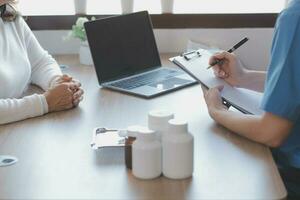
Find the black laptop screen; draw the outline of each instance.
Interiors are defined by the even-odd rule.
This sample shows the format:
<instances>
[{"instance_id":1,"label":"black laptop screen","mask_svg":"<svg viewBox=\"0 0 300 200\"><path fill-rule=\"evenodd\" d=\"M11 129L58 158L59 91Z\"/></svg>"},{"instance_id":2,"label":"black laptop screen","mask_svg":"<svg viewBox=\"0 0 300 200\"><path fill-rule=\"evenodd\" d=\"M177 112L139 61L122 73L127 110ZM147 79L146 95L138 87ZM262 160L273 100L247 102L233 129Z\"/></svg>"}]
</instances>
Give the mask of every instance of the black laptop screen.
<instances>
[{"instance_id":1,"label":"black laptop screen","mask_svg":"<svg viewBox=\"0 0 300 200\"><path fill-rule=\"evenodd\" d=\"M92 55L98 78L100 84L109 81L130 75L132 75L150 68L157 67L161 65L159 56L154 36L151 21L148 13L146 11L125 15L107 18L85 23L85 27Z\"/></svg>"}]
</instances>

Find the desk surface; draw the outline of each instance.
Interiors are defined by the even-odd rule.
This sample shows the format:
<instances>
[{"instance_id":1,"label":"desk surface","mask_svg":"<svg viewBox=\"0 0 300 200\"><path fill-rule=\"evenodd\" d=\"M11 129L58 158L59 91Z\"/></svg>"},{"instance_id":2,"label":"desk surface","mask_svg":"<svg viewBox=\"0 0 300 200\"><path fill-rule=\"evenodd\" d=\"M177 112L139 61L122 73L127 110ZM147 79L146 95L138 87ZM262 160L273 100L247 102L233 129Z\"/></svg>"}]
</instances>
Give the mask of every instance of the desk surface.
<instances>
[{"instance_id":1,"label":"desk surface","mask_svg":"<svg viewBox=\"0 0 300 200\"><path fill-rule=\"evenodd\" d=\"M212 121L208 115L200 86L194 86L150 100L143 99L99 88L93 67L79 66L77 56L57 56L58 63L71 66L64 71L82 81L85 92L85 98L80 107L69 111L49 114L45 116L3 126L0 126L0 154L16 155L20 160L16 165L0 169L0 199L39 199L43 198L52 199L150 199L283 199L287 194L268 148L249 141L229 132ZM171 180L163 177L149 181L144 181L134 178L124 165L123 149L114 149L95 151L90 148L92 129L99 126L118 128L123 128L133 124L139 124L146 125L146 116L149 110L159 108L168 109L175 112L177 117L187 119L189 123L189 128L195 138L195 170L192 178L178 181ZM162 62L169 64L166 59Z\"/></svg>"}]
</instances>

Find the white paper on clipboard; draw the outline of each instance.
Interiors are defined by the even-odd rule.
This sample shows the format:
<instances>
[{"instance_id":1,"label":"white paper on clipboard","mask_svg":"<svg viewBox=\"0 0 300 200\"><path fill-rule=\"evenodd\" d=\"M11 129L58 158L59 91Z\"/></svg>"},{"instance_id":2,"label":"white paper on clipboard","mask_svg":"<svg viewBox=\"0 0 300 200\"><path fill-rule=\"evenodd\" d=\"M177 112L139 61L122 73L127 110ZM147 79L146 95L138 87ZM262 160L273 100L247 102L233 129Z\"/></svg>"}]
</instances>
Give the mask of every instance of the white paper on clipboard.
<instances>
[{"instance_id":1,"label":"white paper on clipboard","mask_svg":"<svg viewBox=\"0 0 300 200\"><path fill-rule=\"evenodd\" d=\"M200 57L197 56L187 61L183 56L179 56L170 58L170 60L193 77L198 81L205 86L209 88L215 87L220 85L224 85L224 88L221 94L224 99L234 107L239 110L247 114L261 115L264 111L260 109L260 105L262 98L263 94L255 91L245 89L232 87L223 80L216 77L211 69L207 69L209 60L212 54L208 51L203 49L199 49Z\"/></svg>"}]
</instances>

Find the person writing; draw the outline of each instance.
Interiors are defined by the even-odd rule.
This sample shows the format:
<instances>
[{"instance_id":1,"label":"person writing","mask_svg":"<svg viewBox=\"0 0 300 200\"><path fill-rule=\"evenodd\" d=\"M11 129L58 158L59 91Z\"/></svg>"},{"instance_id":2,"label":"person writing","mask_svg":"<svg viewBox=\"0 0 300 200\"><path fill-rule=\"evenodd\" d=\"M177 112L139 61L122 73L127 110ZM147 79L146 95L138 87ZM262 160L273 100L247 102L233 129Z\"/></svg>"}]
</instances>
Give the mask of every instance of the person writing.
<instances>
[{"instance_id":1,"label":"person writing","mask_svg":"<svg viewBox=\"0 0 300 200\"><path fill-rule=\"evenodd\" d=\"M213 69L216 76L224 80L232 86L245 88L262 92L265 92L261 106L265 112L262 116L246 115L241 113L230 111L222 104L222 100L220 94L222 86L206 90L203 87L203 92L210 116L218 123L230 130L253 141L261 143L272 148L272 152L288 192L288 199L300 199L300 64L299 60L300 50L300 0L293 0L286 9L281 12L276 23L271 53L271 59L267 72L248 70L242 66L235 55L227 52L218 53L211 57L210 64L218 60L224 60L223 64L214 66Z\"/></svg>"},{"instance_id":2,"label":"person writing","mask_svg":"<svg viewBox=\"0 0 300 200\"><path fill-rule=\"evenodd\" d=\"M57 63L40 45L22 17L18 13L16 8L17 0L0 0L0 124L5 124L29 118L43 115L49 112L59 111L73 108L77 106L82 99L83 91L79 82L67 75L63 75ZM46 93L41 94L35 94L23 97L24 92L30 83L40 86Z\"/></svg>"}]
</instances>

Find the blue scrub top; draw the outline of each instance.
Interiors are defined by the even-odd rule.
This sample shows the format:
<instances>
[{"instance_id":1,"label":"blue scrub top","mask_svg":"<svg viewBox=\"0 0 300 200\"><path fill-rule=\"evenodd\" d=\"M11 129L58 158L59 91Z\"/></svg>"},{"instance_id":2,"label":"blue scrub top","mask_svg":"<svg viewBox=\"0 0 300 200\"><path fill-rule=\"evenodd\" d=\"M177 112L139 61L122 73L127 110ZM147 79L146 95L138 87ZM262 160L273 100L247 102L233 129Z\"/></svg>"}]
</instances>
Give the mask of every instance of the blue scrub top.
<instances>
[{"instance_id":1,"label":"blue scrub top","mask_svg":"<svg viewBox=\"0 0 300 200\"><path fill-rule=\"evenodd\" d=\"M300 169L300 0L293 0L289 5L289 7L281 12L276 23L275 30L271 52L271 60L268 71L262 107L265 111L292 121L294 125L292 130L288 137L281 147L277 148L272 151L275 159L279 167L285 168L292 167Z\"/></svg>"}]
</instances>

